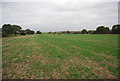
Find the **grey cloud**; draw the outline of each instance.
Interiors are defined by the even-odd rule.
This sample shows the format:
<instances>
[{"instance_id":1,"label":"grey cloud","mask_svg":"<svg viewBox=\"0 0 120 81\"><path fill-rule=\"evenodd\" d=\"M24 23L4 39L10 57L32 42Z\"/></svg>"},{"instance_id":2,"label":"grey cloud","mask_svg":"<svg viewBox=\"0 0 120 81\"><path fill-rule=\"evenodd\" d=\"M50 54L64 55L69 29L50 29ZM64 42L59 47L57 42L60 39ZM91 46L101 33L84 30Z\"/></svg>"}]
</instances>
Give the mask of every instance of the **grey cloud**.
<instances>
[{"instance_id":1,"label":"grey cloud","mask_svg":"<svg viewBox=\"0 0 120 81\"><path fill-rule=\"evenodd\" d=\"M0 28L2 25L2 3L0 1Z\"/></svg>"},{"instance_id":2,"label":"grey cloud","mask_svg":"<svg viewBox=\"0 0 120 81\"><path fill-rule=\"evenodd\" d=\"M68 30L80 30L84 28L89 29L94 29L98 26L100 25L104 25L110 27L110 29L113 24L117 24L118 15L118 9L117 2L81 2L78 0L72 3L73 0L70 0L64 3L65 2L61 3L56 2L52 1L54 2L47 1L48 2L7 2L3 3L3 24L6 23L17 24L22 26L23 28L24 29L29 28L34 30L47 31L51 31Z\"/></svg>"}]
</instances>

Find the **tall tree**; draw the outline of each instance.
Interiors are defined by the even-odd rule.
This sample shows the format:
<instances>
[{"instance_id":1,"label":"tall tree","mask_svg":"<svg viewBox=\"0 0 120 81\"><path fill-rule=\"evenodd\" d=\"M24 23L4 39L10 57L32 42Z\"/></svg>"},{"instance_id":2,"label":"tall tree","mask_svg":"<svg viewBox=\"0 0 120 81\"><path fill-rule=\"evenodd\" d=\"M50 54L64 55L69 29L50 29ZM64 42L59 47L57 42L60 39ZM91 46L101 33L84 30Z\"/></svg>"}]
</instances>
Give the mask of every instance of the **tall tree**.
<instances>
[{"instance_id":1,"label":"tall tree","mask_svg":"<svg viewBox=\"0 0 120 81\"><path fill-rule=\"evenodd\" d=\"M2 36L5 37L9 35L14 33L14 30L11 24L4 24L2 27Z\"/></svg>"},{"instance_id":2,"label":"tall tree","mask_svg":"<svg viewBox=\"0 0 120 81\"><path fill-rule=\"evenodd\" d=\"M110 33L110 29L108 27L100 26L98 28L97 26L96 33L99 34L106 34Z\"/></svg>"},{"instance_id":3,"label":"tall tree","mask_svg":"<svg viewBox=\"0 0 120 81\"><path fill-rule=\"evenodd\" d=\"M14 34L16 35L18 31L19 33L22 28L20 26L16 25L12 25L12 26L14 30Z\"/></svg>"},{"instance_id":4,"label":"tall tree","mask_svg":"<svg viewBox=\"0 0 120 81\"><path fill-rule=\"evenodd\" d=\"M4 24L2 27L2 32L5 33L9 34L13 34L14 32L13 33L14 30L11 24Z\"/></svg>"},{"instance_id":5,"label":"tall tree","mask_svg":"<svg viewBox=\"0 0 120 81\"><path fill-rule=\"evenodd\" d=\"M11 34L15 34L15 36L18 31L19 31L19 33L22 28L21 27L17 25L5 24L2 26L2 34L3 36L7 36Z\"/></svg>"},{"instance_id":6,"label":"tall tree","mask_svg":"<svg viewBox=\"0 0 120 81\"><path fill-rule=\"evenodd\" d=\"M120 24L116 24L118 25L113 25L112 29L112 33L115 34L120 34Z\"/></svg>"}]
</instances>

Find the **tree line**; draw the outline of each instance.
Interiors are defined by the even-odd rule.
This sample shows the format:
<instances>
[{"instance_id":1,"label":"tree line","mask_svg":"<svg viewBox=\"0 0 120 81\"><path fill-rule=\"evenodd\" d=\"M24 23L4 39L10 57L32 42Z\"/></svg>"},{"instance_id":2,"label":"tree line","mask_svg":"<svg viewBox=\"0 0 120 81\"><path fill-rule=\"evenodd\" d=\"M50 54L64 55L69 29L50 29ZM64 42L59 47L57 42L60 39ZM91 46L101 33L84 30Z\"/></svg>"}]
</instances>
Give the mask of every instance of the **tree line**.
<instances>
[{"instance_id":1,"label":"tree line","mask_svg":"<svg viewBox=\"0 0 120 81\"><path fill-rule=\"evenodd\" d=\"M29 29L23 30L22 31L22 27L17 25L5 24L2 26L2 37L7 37L13 35L11 36L16 35L14 36L19 35L28 35L35 34L35 31ZM37 34L41 34L41 32L39 31L36 32Z\"/></svg>"},{"instance_id":2,"label":"tree line","mask_svg":"<svg viewBox=\"0 0 120 81\"><path fill-rule=\"evenodd\" d=\"M97 27L96 30L88 30L84 29L81 31L68 31L67 29L67 31L53 32L47 32L50 34L120 34L120 24L116 24L118 25L113 25L111 30L110 31L109 27L101 26Z\"/></svg>"},{"instance_id":3,"label":"tree line","mask_svg":"<svg viewBox=\"0 0 120 81\"><path fill-rule=\"evenodd\" d=\"M116 24L118 25L113 25L111 30L110 31L109 27L101 26L97 27L96 30L88 30L84 29L81 31L70 31L66 30L68 31L53 32L48 32L48 34L120 34L120 24ZM14 36L19 35L27 35L36 34L34 33L38 34L42 34L42 32L38 31L35 32L35 31L29 29L23 30L21 26L17 25L5 24L2 26L2 36L5 37L12 35L16 35Z\"/></svg>"}]
</instances>

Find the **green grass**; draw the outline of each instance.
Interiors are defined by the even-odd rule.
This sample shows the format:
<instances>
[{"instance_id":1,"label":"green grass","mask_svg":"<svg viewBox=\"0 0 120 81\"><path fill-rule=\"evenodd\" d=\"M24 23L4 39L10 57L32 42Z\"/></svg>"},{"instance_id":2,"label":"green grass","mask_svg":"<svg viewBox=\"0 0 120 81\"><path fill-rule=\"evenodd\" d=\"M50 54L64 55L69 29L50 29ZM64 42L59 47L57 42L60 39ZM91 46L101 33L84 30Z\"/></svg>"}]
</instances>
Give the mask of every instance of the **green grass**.
<instances>
[{"instance_id":1,"label":"green grass","mask_svg":"<svg viewBox=\"0 0 120 81\"><path fill-rule=\"evenodd\" d=\"M118 37L120 35L93 35L83 34L85 35L79 34L44 34L38 35L34 35L7 37L2 39L3 43L2 44L3 74L3 78L6 79L18 79L22 78L29 79L27 78L33 79L37 78L44 79L110 79L117 78L118 76L118 48Z\"/></svg>"}]
</instances>

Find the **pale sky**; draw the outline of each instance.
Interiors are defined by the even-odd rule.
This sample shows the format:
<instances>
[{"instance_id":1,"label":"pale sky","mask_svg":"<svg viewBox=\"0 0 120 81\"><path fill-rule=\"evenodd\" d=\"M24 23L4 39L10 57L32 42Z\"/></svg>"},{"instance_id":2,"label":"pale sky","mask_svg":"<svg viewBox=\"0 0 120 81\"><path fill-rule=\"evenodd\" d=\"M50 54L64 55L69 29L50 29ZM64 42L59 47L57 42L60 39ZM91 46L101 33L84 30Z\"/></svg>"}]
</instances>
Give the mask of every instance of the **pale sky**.
<instances>
[{"instance_id":1,"label":"pale sky","mask_svg":"<svg viewBox=\"0 0 120 81\"><path fill-rule=\"evenodd\" d=\"M0 3L0 11L2 11L2 14L0 13L2 16L2 25L5 24L14 24L19 25L24 29L31 29L36 31L39 30L43 32L54 31L59 31L68 30L72 31L76 30L79 31L83 29L92 30L96 29L99 26L103 25L108 27L111 28L114 24L118 24L118 1L120 0L114 0L115 2L112 0L109 0L105 2L98 0L97 1L95 0L89 1L85 0L85 2L83 2L80 0L39 0L41 1L35 0L30 0L31 2L24 1L19 0L19 2L16 1L18 0L5 0ZM110 1L112 2L107 2ZM0 18L1 20L1 16ZM36 1L38 2L35 2Z\"/></svg>"}]
</instances>

